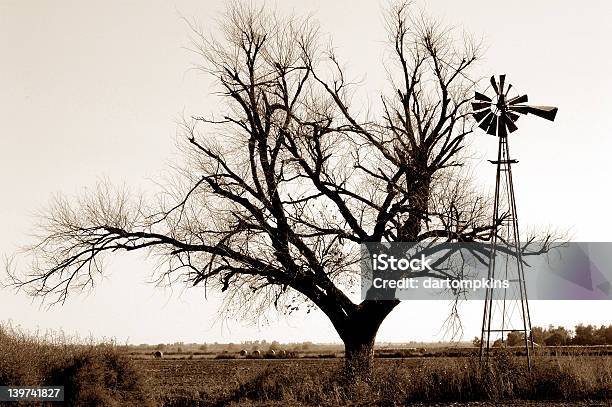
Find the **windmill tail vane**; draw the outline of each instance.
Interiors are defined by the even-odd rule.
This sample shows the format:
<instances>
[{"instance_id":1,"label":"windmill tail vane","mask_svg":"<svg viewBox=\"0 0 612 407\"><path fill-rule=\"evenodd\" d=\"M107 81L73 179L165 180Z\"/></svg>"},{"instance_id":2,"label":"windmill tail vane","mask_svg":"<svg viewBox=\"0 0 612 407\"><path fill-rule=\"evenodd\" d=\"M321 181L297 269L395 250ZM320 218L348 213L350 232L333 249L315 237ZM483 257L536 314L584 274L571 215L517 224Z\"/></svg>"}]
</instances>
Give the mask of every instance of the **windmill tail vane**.
<instances>
[{"instance_id":1,"label":"windmill tail vane","mask_svg":"<svg viewBox=\"0 0 612 407\"><path fill-rule=\"evenodd\" d=\"M501 289L487 288L484 307L480 346L481 361L488 360L491 348L496 343L494 335L504 344L504 334L514 333L522 335L528 367L531 368L530 345L533 351L533 344L531 332L531 322L519 237L518 221L511 166L519 161L511 159L507 135L518 130L516 122L523 115L532 115L553 121L557 113L557 107L528 105L528 95L510 94L513 89L512 84L506 84L506 75L500 75L497 81L494 75L490 80L494 94L488 95L484 93L476 92L472 103L473 115L479 127L487 133L498 137L498 159L489 161L497 166L492 226L491 247L489 261L488 278L491 280L501 273L513 283L509 290L505 288ZM505 256L498 256L497 248L499 244L506 246ZM509 276L508 267L509 263L514 263L513 275Z\"/></svg>"},{"instance_id":2,"label":"windmill tail vane","mask_svg":"<svg viewBox=\"0 0 612 407\"><path fill-rule=\"evenodd\" d=\"M472 102L473 116L479 124L478 126L488 134L501 137L505 137L509 134L517 130L516 122L521 115L526 115L531 114L554 122L558 108L550 106L541 106L527 105L528 99L527 95L520 95L509 97L509 93L512 88L511 84L505 85L506 75L499 75L499 80L497 81L494 75L490 78L491 86L495 94L490 96L484 94L479 92L475 92L474 102Z\"/></svg>"}]
</instances>

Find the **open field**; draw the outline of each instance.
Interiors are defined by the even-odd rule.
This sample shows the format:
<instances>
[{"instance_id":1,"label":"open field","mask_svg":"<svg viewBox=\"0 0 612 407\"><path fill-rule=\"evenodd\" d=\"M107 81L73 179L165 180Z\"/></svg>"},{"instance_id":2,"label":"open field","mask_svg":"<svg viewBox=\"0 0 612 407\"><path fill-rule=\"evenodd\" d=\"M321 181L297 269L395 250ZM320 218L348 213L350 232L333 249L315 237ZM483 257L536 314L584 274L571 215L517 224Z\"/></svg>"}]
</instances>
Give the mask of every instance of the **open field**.
<instances>
[{"instance_id":1,"label":"open field","mask_svg":"<svg viewBox=\"0 0 612 407\"><path fill-rule=\"evenodd\" d=\"M218 402L225 400L229 401L235 394L236 390L263 374L273 374L273 372L308 372L313 375L326 375L339 369L342 365L342 359L304 359L286 360L280 359L258 360L248 359L226 360L196 359L190 360L168 359L152 359L135 361L149 379L149 385L157 398L170 400L185 399L190 399L214 400Z\"/></svg>"},{"instance_id":2,"label":"open field","mask_svg":"<svg viewBox=\"0 0 612 407\"><path fill-rule=\"evenodd\" d=\"M492 373L493 384L474 376L474 358L455 357L392 359L377 359L375 363L375 379L372 385L349 389L350 395L333 383L338 379L342 364L342 359L274 359L252 360L247 359L225 360L197 359L152 359L135 361L148 379L148 385L157 401L166 406L209 405L283 405L287 406L324 405L354 405L348 399L359 400L361 405L401 405L423 403L427 400L443 405L488 406L501 405L503 396L512 394L514 398L510 405L612 405L612 357L571 357L543 357L536 359L533 376L515 369L523 361L515 359ZM500 386L497 390L485 386Z\"/></svg>"},{"instance_id":3,"label":"open field","mask_svg":"<svg viewBox=\"0 0 612 407\"><path fill-rule=\"evenodd\" d=\"M318 346L307 351L290 348L272 353L268 351L262 351L259 356L255 356L250 351L246 357L238 351L219 350L215 351L202 351L185 348L179 350L173 349L163 352L164 359L271 359L318 359L341 358L345 355L341 345ZM475 357L479 355L479 348L470 346L406 347L396 347L375 347L375 358L419 358L442 357ZM599 346L557 346L537 347L531 350L533 355L542 356L612 356L612 345L603 345ZM153 347L144 349L131 346L124 349L132 359L153 359L155 350ZM503 348L518 356L523 356L525 352L522 346Z\"/></svg>"},{"instance_id":4,"label":"open field","mask_svg":"<svg viewBox=\"0 0 612 407\"><path fill-rule=\"evenodd\" d=\"M417 348L394 348L378 349L371 378L367 381L346 379L342 374L343 360L338 350L318 348L296 354L252 359L228 353L219 354L225 359L215 359L213 355L173 354L159 359L143 352L135 354L127 347L114 344L97 344L67 343L63 337L38 337L8 330L0 330L0 385L41 386L65 386L67 405L162 407L241 405L314 406L364 405L377 406L398 406L419 404L484 406L501 405L510 399L516 405L610 405L612 398L612 356L606 354L608 348L537 349L541 353L552 349L556 356L535 356L532 372L526 370L525 359L516 356L516 349L500 349L487 368L479 365L477 357L464 355L474 353L471 348L425 350Z\"/></svg>"}]
</instances>

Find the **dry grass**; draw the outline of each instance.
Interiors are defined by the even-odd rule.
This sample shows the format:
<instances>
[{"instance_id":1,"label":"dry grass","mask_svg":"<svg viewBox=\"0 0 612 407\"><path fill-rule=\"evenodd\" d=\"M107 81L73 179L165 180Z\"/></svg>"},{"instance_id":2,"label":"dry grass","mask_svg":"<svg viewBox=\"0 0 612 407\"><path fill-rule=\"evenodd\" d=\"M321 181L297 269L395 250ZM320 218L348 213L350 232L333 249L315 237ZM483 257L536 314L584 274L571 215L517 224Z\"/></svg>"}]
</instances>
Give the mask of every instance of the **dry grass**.
<instances>
[{"instance_id":1,"label":"dry grass","mask_svg":"<svg viewBox=\"0 0 612 407\"><path fill-rule=\"evenodd\" d=\"M144 406L153 405L148 396L147 385L141 370L112 343L98 344L78 344L61 334L29 335L5 325L0 325L0 385L38 386L42 385L65 386L66 405L135 406Z\"/></svg>"},{"instance_id":2,"label":"dry grass","mask_svg":"<svg viewBox=\"0 0 612 407\"><path fill-rule=\"evenodd\" d=\"M497 401L505 399L536 400L609 400L612 396L612 358L550 358L538 360L530 373L522 360L508 355L498 355L487 368L482 369L476 360L467 358L426 359L419 365L408 369L403 361L379 363L371 382L344 384L331 371L326 375L284 371L279 369L271 369L262 372L251 380L240 385L229 401L284 401L310 405L347 405L357 402L371 405L388 406L406 405L416 402L474 401Z\"/></svg>"},{"instance_id":3,"label":"dry grass","mask_svg":"<svg viewBox=\"0 0 612 407\"><path fill-rule=\"evenodd\" d=\"M347 385L341 379L342 360L291 360L261 361L247 360L139 361L145 370L151 372L160 385L156 390L167 406L217 405L235 404L240 405L326 406L353 405L394 406L438 402L444 405L450 402L475 402L499 404L501 400L535 400L540 404L552 400L573 405L585 400L609 401L612 396L612 357L542 357L537 359L532 372L527 371L523 359L508 355L499 355L487 370L481 370L477 360L470 358L458 358L386 359L376 360L373 380L368 383L360 382ZM176 384L172 384L168 379L176 376Z\"/></svg>"},{"instance_id":4,"label":"dry grass","mask_svg":"<svg viewBox=\"0 0 612 407\"><path fill-rule=\"evenodd\" d=\"M354 405L397 406L418 403L476 402L497 403L501 400L551 400L573 404L586 400L610 401L612 394L612 356L582 356L538 357L531 372L526 369L524 359L502 353L494 358L490 366L483 370L476 359L467 357L449 357L376 360L372 381L347 383L342 380L340 359L248 360L130 360L123 349L112 343L82 345L61 336L30 336L5 326L0 326L0 385L65 385L68 405L133 406L149 406L247 405L320 406Z\"/></svg>"}]
</instances>

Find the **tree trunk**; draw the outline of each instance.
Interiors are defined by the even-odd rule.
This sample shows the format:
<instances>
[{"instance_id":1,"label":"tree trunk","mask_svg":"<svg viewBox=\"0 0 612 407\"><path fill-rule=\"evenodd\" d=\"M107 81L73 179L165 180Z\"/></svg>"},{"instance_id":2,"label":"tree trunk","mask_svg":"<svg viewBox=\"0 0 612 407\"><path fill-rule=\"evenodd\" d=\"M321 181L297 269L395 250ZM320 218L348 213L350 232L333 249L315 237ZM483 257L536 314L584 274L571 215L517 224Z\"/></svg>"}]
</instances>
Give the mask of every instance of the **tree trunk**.
<instances>
[{"instance_id":1,"label":"tree trunk","mask_svg":"<svg viewBox=\"0 0 612 407\"><path fill-rule=\"evenodd\" d=\"M369 381L371 379L374 357L374 348L375 338L381 324L388 314L401 302L397 299L385 300L365 300L357 305L353 304L341 291L336 289L337 293L332 290L328 291L328 296L318 296L311 293L311 298L328 317L334 326L345 346L345 377L349 382L361 379ZM330 294L336 294L335 298Z\"/></svg>"},{"instance_id":2,"label":"tree trunk","mask_svg":"<svg viewBox=\"0 0 612 407\"><path fill-rule=\"evenodd\" d=\"M398 300L382 301L367 301L360 304L357 309L349 318L347 322L339 332L345 346L345 375L347 380L352 381L362 380L367 381L371 381L374 358L374 349L375 339L379 328L382 322L385 318L399 302Z\"/></svg>"},{"instance_id":3,"label":"tree trunk","mask_svg":"<svg viewBox=\"0 0 612 407\"><path fill-rule=\"evenodd\" d=\"M372 376L374 357L374 347L376 332L370 334L365 336L360 332L358 337L357 335L352 339L345 340L345 371L346 379L350 381L355 381L359 380L370 381Z\"/></svg>"}]
</instances>

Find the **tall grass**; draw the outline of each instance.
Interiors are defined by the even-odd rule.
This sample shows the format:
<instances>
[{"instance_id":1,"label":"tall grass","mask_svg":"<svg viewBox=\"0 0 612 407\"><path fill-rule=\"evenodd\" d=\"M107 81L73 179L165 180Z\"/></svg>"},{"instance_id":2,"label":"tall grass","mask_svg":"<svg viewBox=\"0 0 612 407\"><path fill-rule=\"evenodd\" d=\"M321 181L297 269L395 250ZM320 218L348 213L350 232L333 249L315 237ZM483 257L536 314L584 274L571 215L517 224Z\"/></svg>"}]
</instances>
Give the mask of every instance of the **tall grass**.
<instances>
[{"instance_id":1,"label":"tall grass","mask_svg":"<svg viewBox=\"0 0 612 407\"><path fill-rule=\"evenodd\" d=\"M39 334L31 335L7 325L0 325L0 385L27 386L65 386L66 405L135 406L153 405L149 402L146 382L141 373L131 360L121 352L115 343L96 343L80 344L60 333Z\"/></svg>"},{"instance_id":2,"label":"tall grass","mask_svg":"<svg viewBox=\"0 0 612 407\"><path fill-rule=\"evenodd\" d=\"M482 368L476 359L470 357L376 360L373 377L369 381L345 382L340 369L341 363L302 361L274 364L243 376L237 373L234 377L218 377L218 382L207 384L207 388L190 388L192 393L173 397L166 393L164 385L176 379L168 375L156 390L146 377L144 369L129 358L121 348L112 342L100 344L72 340L61 334L41 335L29 335L5 325L0 325L0 385L59 385L65 387L66 405L119 406L182 406L242 404L263 405L271 404L321 406L355 405L398 406L421 402L493 401L505 399L548 400L610 400L612 396L612 357L567 356L557 357L537 357L531 371L527 370L524 358L501 352L493 358L488 366ZM223 361L202 360L202 374L214 375L215 363L228 363ZM258 366L258 361L234 361L238 363L253 363L252 367Z\"/></svg>"},{"instance_id":3,"label":"tall grass","mask_svg":"<svg viewBox=\"0 0 612 407\"><path fill-rule=\"evenodd\" d=\"M609 400L612 396L612 358L572 357L538 359L530 372L526 367L524 359L505 354L495 356L487 367L483 367L473 358L445 358L425 359L420 366L407 367L404 361L379 363L370 382L343 383L340 372L324 374L276 369L266 370L247 382L242 383L230 398L221 402L273 401L282 401L300 404L329 406L358 404L384 406L400 406L418 402L487 401L506 399L541 400Z\"/></svg>"}]
</instances>

